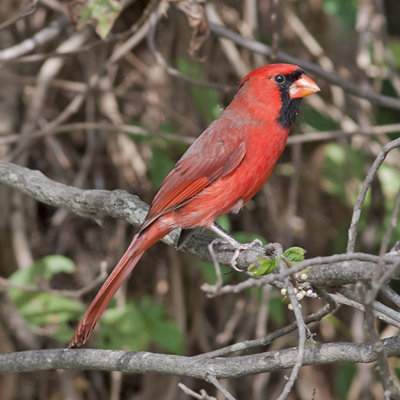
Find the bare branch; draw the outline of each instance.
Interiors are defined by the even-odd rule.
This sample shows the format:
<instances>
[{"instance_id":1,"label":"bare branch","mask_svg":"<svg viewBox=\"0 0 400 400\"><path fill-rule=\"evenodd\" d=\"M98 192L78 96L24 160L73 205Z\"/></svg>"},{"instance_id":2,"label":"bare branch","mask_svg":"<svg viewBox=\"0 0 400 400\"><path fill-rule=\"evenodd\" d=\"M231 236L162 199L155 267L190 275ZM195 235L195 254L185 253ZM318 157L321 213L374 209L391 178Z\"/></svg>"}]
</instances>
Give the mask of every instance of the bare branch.
<instances>
[{"instance_id":1,"label":"bare branch","mask_svg":"<svg viewBox=\"0 0 400 400\"><path fill-rule=\"evenodd\" d=\"M84 190L56 182L48 178L38 171L34 171L5 161L0 161L0 183L18 190L32 197L41 202L55 207L68 209L78 215L91 218L101 225L103 217L107 215L116 218L123 218L135 226L139 226L147 214L148 206L136 196L120 190L109 191L105 190ZM360 280L370 279L374 267L379 261L381 257L360 253L353 253L308 259L292 267L288 271L270 275L255 279L251 278L233 287L229 285L220 288L218 294L230 292L236 293L252 286L260 286L279 281L286 277L311 266L318 266L308 271L308 282L312 285L319 287L328 286L335 286ZM195 232L181 249L206 261L212 262L208 247L213 239L200 232ZM259 246L254 246L246 250L241 251L237 261L237 267L246 272L248 265L259 262L258 257L265 256L267 250ZM225 243L213 245L219 264L230 266L235 249ZM166 243L173 246L176 242L180 232L175 231L162 240ZM397 255L388 255L383 258L385 264L385 268L391 266L395 261Z\"/></svg>"},{"instance_id":2,"label":"bare branch","mask_svg":"<svg viewBox=\"0 0 400 400\"><path fill-rule=\"evenodd\" d=\"M278 51L277 54L277 61L290 63L298 65L303 68L308 72L314 73L324 79L329 83L342 87L346 91L356 96L364 98L375 104L399 110L400 108L400 100L389 96L381 95L352 83L348 80L342 78L335 74L326 71L316 64L294 57L284 52ZM210 23L210 30L214 33L219 36L225 37L242 46L253 51L270 57L272 53L271 47L260 42L246 38L235 32L224 27Z\"/></svg>"},{"instance_id":3,"label":"bare branch","mask_svg":"<svg viewBox=\"0 0 400 400\"><path fill-rule=\"evenodd\" d=\"M368 190L379 168L384 161L388 153L395 148L400 146L400 137L386 144L381 150L370 169L364 181L361 189L357 198L353 211L352 219L348 233L348 237L347 252L350 253L354 252L356 238L357 236L357 229L361 214L361 212L365 199Z\"/></svg>"},{"instance_id":4,"label":"bare branch","mask_svg":"<svg viewBox=\"0 0 400 400\"><path fill-rule=\"evenodd\" d=\"M218 379L225 378L235 378L283 369L292 368L296 362L298 351L296 347L283 350L236 357L208 359L200 360L196 357L191 357L143 352L131 352L104 350L82 349L77 350L73 349L35 350L0 355L0 374L37 371L55 369L67 369L121 371L127 373L156 373L186 376L207 380L207 376L211 374ZM372 343L353 343L341 342L306 346L303 359L303 365L326 365L344 362L367 363L376 361L376 354ZM382 340L383 349L386 357L398 356L400 352L400 334L390 338Z\"/></svg>"},{"instance_id":5,"label":"bare branch","mask_svg":"<svg viewBox=\"0 0 400 400\"><path fill-rule=\"evenodd\" d=\"M295 317L298 329L298 336L299 338L298 343L298 348L296 360L294 367L290 375L290 377L286 383L283 390L277 400L285 400L290 393L298 376L301 367L303 362L304 354L305 350L306 334L306 327L305 323L296 294L295 294L293 285L290 281L288 277L284 279L285 288L286 288ZM281 270L287 272L288 268L286 264L284 259L281 258L279 264ZM283 253L281 246L277 253L278 257L282 257Z\"/></svg>"},{"instance_id":6,"label":"bare branch","mask_svg":"<svg viewBox=\"0 0 400 400\"><path fill-rule=\"evenodd\" d=\"M60 34L67 24L68 20L67 17L61 17L49 26L45 27L30 38L29 38L14 46L0 51L0 61L5 61L10 59L14 59L20 56L32 51L36 48L52 40Z\"/></svg>"},{"instance_id":7,"label":"bare branch","mask_svg":"<svg viewBox=\"0 0 400 400\"><path fill-rule=\"evenodd\" d=\"M219 357L236 352L248 351L249 350L257 347L266 346L278 338L288 334L296 330L297 328L297 321L274 331L262 338L252 340L248 340L231 345L206 353L195 356L198 358L212 358ZM325 294L323 297L325 300L328 299L328 304L315 313L314 313L303 318L306 324L319 321L325 316L335 311L337 305L330 295Z\"/></svg>"}]
</instances>

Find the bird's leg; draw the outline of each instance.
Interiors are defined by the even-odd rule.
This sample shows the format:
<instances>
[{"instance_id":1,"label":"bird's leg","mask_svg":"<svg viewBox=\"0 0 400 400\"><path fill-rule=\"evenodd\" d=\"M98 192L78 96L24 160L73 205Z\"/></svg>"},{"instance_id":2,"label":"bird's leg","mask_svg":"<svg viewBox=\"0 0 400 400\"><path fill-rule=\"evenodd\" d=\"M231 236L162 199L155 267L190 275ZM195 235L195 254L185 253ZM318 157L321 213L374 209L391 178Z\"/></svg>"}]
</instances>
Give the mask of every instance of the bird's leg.
<instances>
[{"instance_id":1,"label":"bird's leg","mask_svg":"<svg viewBox=\"0 0 400 400\"><path fill-rule=\"evenodd\" d=\"M239 270L236 265L236 262L239 256L241 250L246 250L256 245L262 246L262 242L258 239L256 239L249 243L240 243L235 239L224 229L221 226L214 222L209 229L211 230L231 245L235 250L231 262L232 267L236 270Z\"/></svg>"},{"instance_id":2,"label":"bird's leg","mask_svg":"<svg viewBox=\"0 0 400 400\"><path fill-rule=\"evenodd\" d=\"M239 242L233 237L223 228L221 226L214 222L209 228L211 230L231 245L236 248L238 248L241 250L245 250L250 248L256 245L258 245L262 246L262 242L258 239L256 239L249 243L241 243Z\"/></svg>"}]
</instances>

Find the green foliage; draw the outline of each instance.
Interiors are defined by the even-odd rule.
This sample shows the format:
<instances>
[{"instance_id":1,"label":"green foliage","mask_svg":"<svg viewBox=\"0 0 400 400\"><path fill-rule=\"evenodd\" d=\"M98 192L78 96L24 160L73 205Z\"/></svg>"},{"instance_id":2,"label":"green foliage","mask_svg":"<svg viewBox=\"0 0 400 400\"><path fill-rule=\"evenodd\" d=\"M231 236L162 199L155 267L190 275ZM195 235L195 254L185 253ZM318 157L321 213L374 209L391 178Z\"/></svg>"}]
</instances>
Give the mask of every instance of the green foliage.
<instances>
[{"instance_id":1,"label":"green foliage","mask_svg":"<svg viewBox=\"0 0 400 400\"><path fill-rule=\"evenodd\" d=\"M149 169L150 178L154 188L159 188L163 180L173 167L175 163L171 159L167 151L166 150L155 145L156 146L152 146L152 157L150 162Z\"/></svg>"},{"instance_id":2,"label":"green foliage","mask_svg":"<svg viewBox=\"0 0 400 400\"><path fill-rule=\"evenodd\" d=\"M270 273L274 270L279 266L279 258L277 257L269 258L259 257L260 264L256 266L257 265L250 265L248 269L248 270L254 278L255 277L265 275Z\"/></svg>"},{"instance_id":3,"label":"green foliage","mask_svg":"<svg viewBox=\"0 0 400 400\"><path fill-rule=\"evenodd\" d=\"M269 306L269 314L273 322L278 326L282 326L285 322L285 309L286 307L282 301L280 297L275 297L271 299L270 299L268 304Z\"/></svg>"},{"instance_id":4,"label":"green foliage","mask_svg":"<svg viewBox=\"0 0 400 400\"><path fill-rule=\"evenodd\" d=\"M397 380L400 380L400 368L396 367L395 366L394 370Z\"/></svg>"},{"instance_id":5,"label":"green foliage","mask_svg":"<svg viewBox=\"0 0 400 400\"><path fill-rule=\"evenodd\" d=\"M271 296L268 301L268 316L276 326L282 326L285 322L286 309L287 309L286 305L282 301L282 297L279 292L280 292L278 288L272 287L270 292ZM259 287L257 288L253 288L252 293L256 295L256 303L261 304L264 300L262 291L266 287Z\"/></svg>"},{"instance_id":6,"label":"green foliage","mask_svg":"<svg viewBox=\"0 0 400 400\"><path fill-rule=\"evenodd\" d=\"M304 107L299 117L301 121L309 125L318 131L325 131L336 130L340 129L339 124L319 112L313 108L309 107Z\"/></svg>"},{"instance_id":7,"label":"green foliage","mask_svg":"<svg viewBox=\"0 0 400 400\"><path fill-rule=\"evenodd\" d=\"M325 148L325 157L323 165L323 175L322 184L325 190L339 199L350 208L353 207L366 174L365 167L366 160L360 151L348 147L344 147L337 143L328 143ZM377 173L381 184L384 197L385 219L381 230L376 237L377 247L379 243L389 222L394 203L395 196L400 186L400 176L396 167L385 162L379 169ZM367 210L371 202L370 190L366 195L365 205L361 216L360 225L361 230L364 229L367 223ZM342 251L345 245L347 238L347 226L342 228L344 238L337 237L334 244L337 251ZM400 226L397 226L392 236L397 238L400 233Z\"/></svg>"},{"instance_id":8,"label":"green foliage","mask_svg":"<svg viewBox=\"0 0 400 400\"><path fill-rule=\"evenodd\" d=\"M324 11L328 14L336 17L343 27L349 30L354 30L355 26L357 7L357 0L323 0L322 3Z\"/></svg>"},{"instance_id":9,"label":"green foliage","mask_svg":"<svg viewBox=\"0 0 400 400\"><path fill-rule=\"evenodd\" d=\"M332 326L334 330L351 340L352 336L351 327L350 329L349 325L344 322L339 318L334 315L330 314L324 317L324 322Z\"/></svg>"},{"instance_id":10,"label":"green foliage","mask_svg":"<svg viewBox=\"0 0 400 400\"><path fill-rule=\"evenodd\" d=\"M73 330L67 325L70 320L77 318L78 314L82 312L83 308L82 304L65 296L40 292L27 291L14 288L9 288L9 295L18 310L31 327L36 331L40 328L47 327L52 338L62 341L66 341L72 336ZM51 279L56 273L72 273L75 269L74 263L68 258L58 255L50 255L38 260L29 268L19 270L13 273L9 278L10 281L21 286L37 286L42 281Z\"/></svg>"},{"instance_id":11,"label":"green foliage","mask_svg":"<svg viewBox=\"0 0 400 400\"><path fill-rule=\"evenodd\" d=\"M150 179L155 189L158 189L166 176L176 163L176 157L171 157L169 149L172 149L171 143L173 143L173 149L182 154L188 146L180 142L176 142L172 139L160 136L160 138L127 132L124 133L135 143L148 143L151 145L152 155L149 165L149 171ZM158 128L161 133L175 134L175 133L170 123L162 122ZM134 126L145 129L140 123L130 123Z\"/></svg>"},{"instance_id":12,"label":"green foliage","mask_svg":"<svg viewBox=\"0 0 400 400\"><path fill-rule=\"evenodd\" d=\"M216 221L217 223L234 237L234 239L241 243L250 243L256 239L260 240L262 243L266 244L266 239L259 235L252 233L251 233L244 231L236 231L232 232L232 225L228 215L224 215L222 216L217 218Z\"/></svg>"},{"instance_id":13,"label":"green foliage","mask_svg":"<svg viewBox=\"0 0 400 400\"><path fill-rule=\"evenodd\" d=\"M196 108L206 124L209 124L219 116L221 107L218 101L218 95L216 90L204 88L194 85L191 86L191 91ZM202 70L200 65L191 64L184 59L180 58L177 63L178 70L184 74L199 80L204 80Z\"/></svg>"},{"instance_id":14,"label":"green foliage","mask_svg":"<svg viewBox=\"0 0 400 400\"><path fill-rule=\"evenodd\" d=\"M323 179L322 184L326 191L335 196L340 198L344 203L352 207L356 199L361 183L365 176L365 172L364 167L365 163L365 159L361 152L348 147L344 147L337 143L332 142L326 145L325 150L325 157L323 165Z\"/></svg>"},{"instance_id":15,"label":"green foliage","mask_svg":"<svg viewBox=\"0 0 400 400\"><path fill-rule=\"evenodd\" d=\"M79 13L79 25L81 26L87 24L96 24L96 31L102 38L106 37L112 28L115 21L119 15L122 9L121 2L117 0L92 0L85 5L80 8Z\"/></svg>"},{"instance_id":16,"label":"green foliage","mask_svg":"<svg viewBox=\"0 0 400 400\"><path fill-rule=\"evenodd\" d=\"M300 262L304 260L305 254L305 249L298 247L293 247L289 248L284 252L283 256L287 259L292 263L295 264Z\"/></svg>"},{"instance_id":17,"label":"green foliage","mask_svg":"<svg viewBox=\"0 0 400 400\"><path fill-rule=\"evenodd\" d=\"M112 307L107 309L100 322L102 328L99 333L97 344L101 347L116 349L126 348L137 351L147 349L151 343L155 343L168 352L180 354L183 348L183 338L175 323L169 319L164 307L148 298L143 298L138 305L130 302L123 308ZM14 303L18 310L35 332L44 327L51 337L62 342L67 342L73 334L73 330L69 325L70 321L79 319L85 308L81 303L61 295L10 288L9 293L11 299ZM9 280L15 284L22 286L37 286L42 281L50 279L57 273L71 273L75 270L75 266L71 260L65 257L57 255L51 255L38 260L29 268L17 271L10 276Z\"/></svg>"},{"instance_id":18,"label":"green foliage","mask_svg":"<svg viewBox=\"0 0 400 400\"><path fill-rule=\"evenodd\" d=\"M228 215L224 215L220 217L219 216L216 220L217 225L218 224L224 229L230 233L232 228L230 220Z\"/></svg>"},{"instance_id":19,"label":"green foliage","mask_svg":"<svg viewBox=\"0 0 400 400\"><path fill-rule=\"evenodd\" d=\"M203 261L197 261L197 263L196 263L200 268L201 269L204 280L209 284L215 284L216 280L216 276L215 269L212 263L208 263ZM232 272L232 268L221 265L220 267L221 271L222 279L223 284L227 284L230 282L233 275Z\"/></svg>"},{"instance_id":20,"label":"green foliage","mask_svg":"<svg viewBox=\"0 0 400 400\"><path fill-rule=\"evenodd\" d=\"M168 352L177 354L181 354L183 350L183 337L181 333L174 322L170 320L164 307L158 303L147 297L143 297L138 305L130 300L123 308L109 307L105 312L100 322L101 328L98 335L96 344L102 348L131 350L132 351L142 351L147 349L151 343L155 343Z\"/></svg>"},{"instance_id":21,"label":"green foliage","mask_svg":"<svg viewBox=\"0 0 400 400\"><path fill-rule=\"evenodd\" d=\"M133 141L133 142L138 143L153 143L155 140L155 138L149 135L138 133L128 132L124 131L123 133ZM129 123L129 126L137 128L139 128L138 131L143 130L143 132L147 132L146 131L145 127L141 124L135 121Z\"/></svg>"},{"instance_id":22,"label":"green foliage","mask_svg":"<svg viewBox=\"0 0 400 400\"><path fill-rule=\"evenodd\" d=\"M393 55L393 57L395 64L398 69L400 69L400 40L399 40L396 38L390 38L390 41L389 39L388 44Z\"/></svg>"},{"instance_id":23,"label":"green foliage","mask_svg":"<svg viewBox=\"0 0 400 400\"><path fill-rule=\"evenodd\" d=\"M224 215L216 219L216 221L219 225L233 236L238 242L243 243L251 243L254 239L258 239L265 243L265 239L257 235L242 231L231 232L232 228L230 220L228 215ZM215 283L216 279L215 269L212 263L200 262L197 264L201 267L204 278L207 283L211 284ZM223 284L227 284L231 279L232 271L229 267L221 266Z\"/></svg>"},{"instance_id":24,"label":"green foliage","mask_svg":"<svg viewBox=\"0 0 400 400\"><path fill-rule=\"evenodd\" d=\"M251 275L255 277L265 275L270 273L276 269L279 265L280 257L276 257L270 258L259 257L260 265L250 265L248 269ZM305 249L298 247L291 247L286 250L283 255L284 259L291 264L295 264L299 262L303 261L305 253Z\"/></svg>"},{"instance_id":25,"label":"green foliage","mask_svg":"<svg viewBox=\"0 0 400 400\"><path fill-rule=\"evenodd\" d=\"M356 373L356 368L355 364L351 363L345 363L347 364L339 365L337 373L335 376L335 389L337 394L340 400L341 399L345 400L349 397L347 395L351 385Z\"/></svg>"},{"instance_id":26,"label":"green foliage","mask_svg":"<svg viewBox=\"0 0 400 400\"><path fill-rule=\"evenodd\" d=\"M348 229L349 227L347 223L339 227L337 227L338 231L338 233L334 239L332 243L332 253L334 254L338 254L342 252L346 249L347 243L347 239Z\"/></svg>"}]
</instances>

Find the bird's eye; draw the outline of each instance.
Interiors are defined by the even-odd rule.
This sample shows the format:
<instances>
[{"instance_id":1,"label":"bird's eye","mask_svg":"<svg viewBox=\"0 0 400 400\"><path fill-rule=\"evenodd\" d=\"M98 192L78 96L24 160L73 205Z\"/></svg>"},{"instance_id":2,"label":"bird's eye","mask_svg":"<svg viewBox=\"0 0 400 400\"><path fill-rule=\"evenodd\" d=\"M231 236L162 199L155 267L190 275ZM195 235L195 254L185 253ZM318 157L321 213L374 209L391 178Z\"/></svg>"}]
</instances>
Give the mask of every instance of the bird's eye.
<instances>
[{"instance_id":1,"label":"bird's eye","mask_svg":"<svg viewBox=\"0 0 400 400\"><path fill-rule=\"evenodd\" d=\"M285 82L285 76L281 74L279 74L274 77L275 82L278 82L276 83L281 84Z\"/></svg>"}]
</instances>

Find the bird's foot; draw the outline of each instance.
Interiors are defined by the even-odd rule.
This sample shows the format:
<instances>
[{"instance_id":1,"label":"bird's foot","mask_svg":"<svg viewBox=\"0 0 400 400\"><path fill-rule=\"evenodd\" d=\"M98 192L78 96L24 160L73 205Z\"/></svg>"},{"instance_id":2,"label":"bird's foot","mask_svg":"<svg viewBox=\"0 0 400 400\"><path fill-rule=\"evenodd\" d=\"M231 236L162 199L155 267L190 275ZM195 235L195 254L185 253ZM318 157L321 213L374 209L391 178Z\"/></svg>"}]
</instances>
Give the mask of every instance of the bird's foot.
<instances>
[{"instance_id":1,"label":"bird's foot","mask_svg":"<svg viewBox=\"0 0 400 400\"><path fill-rule=\"evenodd\" d=\"M258 239L254 239L252 242L248 243L241 243L236 241L235 239L233 243L230 243L235 249L233 256L231 260L231 265L235 270L243 272L243 271L238 268L237 265L237 261L241 251L243 250L247 250L255 246L263 246L263 243Z\"/></svg>"},{"instance_id":2,"label":"bird's foot","mask_svg":"<svg viewBox=\"0 0 400 400\"><path fill-rule=\"evenodd\" d=\"M215 223L209 228L214 232L226 243L230 244L234 249L234 253L232 258L230 262L232 268L238 271L242 272L244 271L237 267L237 261L241 251L243 250L247 250L255 246L263 246L262 242L258 239L256 239L249 243L240 243L235 239L226 231L221 227ZM221 239L215 239L212 243L214 244L221 243Z\"/></svg>"}]
</instances>

